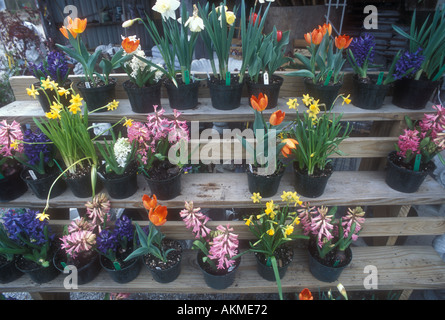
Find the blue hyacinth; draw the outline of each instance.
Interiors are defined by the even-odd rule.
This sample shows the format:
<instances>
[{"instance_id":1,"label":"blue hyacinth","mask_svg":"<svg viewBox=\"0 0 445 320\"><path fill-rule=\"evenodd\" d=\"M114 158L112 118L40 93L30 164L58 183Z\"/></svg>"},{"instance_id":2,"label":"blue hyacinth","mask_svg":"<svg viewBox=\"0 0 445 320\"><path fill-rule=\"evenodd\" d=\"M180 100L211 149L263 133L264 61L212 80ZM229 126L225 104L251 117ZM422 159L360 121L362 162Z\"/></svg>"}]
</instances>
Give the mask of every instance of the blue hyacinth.
<instances>
[{"instance_id":1,"label":"blue hyacinth","mask_svg":"<svg viewBox=\"0 0 445 320\"><path fill-rule=\"evenodd\" d=\"M397 80L414 75L420 68L425 58L421 53L423 49L419 48L416 52L412 53L405 51L397 62L395 66L394 77Z\"/></svg>"},{"instance_id":2,"label":"blue hyacinth","mask_svg":"<svg viewBox=\"0 0 445 320\"><path fill-rule=\"evenodd\" d=\"M375 39L373 35L369 34L366 34L358 38L354 38L349 47L353 54L355 59L355 61L358 67L362 67L368 58L368 63L372 63L374 59L374 55ZM369 52L369 57L368 55Z\"/></svg>"}]
</instances>

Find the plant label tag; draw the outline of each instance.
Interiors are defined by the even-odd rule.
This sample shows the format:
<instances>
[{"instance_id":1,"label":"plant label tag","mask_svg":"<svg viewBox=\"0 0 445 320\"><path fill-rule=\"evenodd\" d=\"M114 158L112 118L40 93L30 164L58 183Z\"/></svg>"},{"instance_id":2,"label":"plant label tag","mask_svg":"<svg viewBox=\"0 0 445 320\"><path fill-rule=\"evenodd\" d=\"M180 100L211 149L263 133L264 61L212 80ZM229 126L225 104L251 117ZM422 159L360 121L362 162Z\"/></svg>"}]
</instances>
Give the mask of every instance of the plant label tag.
<instances>
[{"instance_id":1,"label":"plant label tag","mask_svg":"<svg viewBox=\"0 0 445 320\"><path fill-rule=\"evenodd\" d=\"M186 85L190 84L190 77L189 72L187 69L184 73L185 79L184 78L185 82Z\"/></svg>"},{"instance_id":2,"label":"plant label tag","mask_svg":"<svg viewBox=\"0 0 445 320\"><path fill-rule=\"evenodd\" d=\"M37 180L37 178L33 170L30 170L28 171L30 175L33 180Z\"/></svg>"},{"instance_id":3,"label":"plant label tag","mask_svg":"<svg viewBox=\"0 0 445 320\"><path fill-rule=\"evenodd\" d=\"M417 154L415 160L414 167L414 171L418 171L420 170L421 154Z\"/></svg>"},{"instance_id":4,"label":"plant label tag","mask_svg":"<svg viewBox=\"0 0 445 320\"><path fill-rule=\"evenodd\" d=\"M231 82L231 75L229 71L226 73L226 85L229 86L230 86Z\"/></svg>"},{"instance_id":5,"label":"plant label tag","mask_svg":"<svg viewBox=\"0 0 445 320\"><path fill-rule=\"evenodd\" d=\"M85 87L87 88L91 88L90 83L89 82L85 82Z\"/></svg>"},{"instance_id":6,"label":"plant label tag","mask_svg":"<svg viewBox=\"0 0 445 320\"><path fill-rule=\"evenodd\" d=\"M380 72L378 78L376 85L377 83L377 85L381 85L383 80L384 72Z\"/></svg>"},{"instance_id":7,"label":"plant label tag","mask_svg":"<svg viewBox=\"0 0 445 320\"><path fill-rule=\"evenodd\" d=\"M117 271L121 270L120 264L117 262L113 262L113 264L115 268Z\"/></svg>"},{"instance_id":8,"label":"plant label tag","mask_svg":"<svg viewBox=\"0 0 445 320\"><path fill-rule=\"evenodd\" d=\"M265 85L269 85L269 77L267 72L265 72L263 76L263 81Z\"/></svg>"}]
</instances>

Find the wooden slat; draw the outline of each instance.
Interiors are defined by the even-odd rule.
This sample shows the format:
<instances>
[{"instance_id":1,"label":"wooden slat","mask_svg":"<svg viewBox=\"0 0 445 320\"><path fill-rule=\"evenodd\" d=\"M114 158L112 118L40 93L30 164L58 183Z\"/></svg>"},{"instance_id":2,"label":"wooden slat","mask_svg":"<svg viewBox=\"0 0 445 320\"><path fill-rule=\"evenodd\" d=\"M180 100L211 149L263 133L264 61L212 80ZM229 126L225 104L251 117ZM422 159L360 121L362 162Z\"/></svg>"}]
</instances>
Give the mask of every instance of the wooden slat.
<instances>
[{"instance_id":1,"label":"wooden slat","mask_svg":"<svg viewBox=\"0 0 445 320\"><path fill-rule=\"evenodd\" d=\"M445 202L444 195L444 188L436 181L430 177L426 179L417 192L409 195L393 190L386 184L384 172L350 171L334 172L327 184L325 192L321 197L313 199L301 197L301 201L308 201L315 205L361 206L368 205L403 205L426 204L441 204ZM170 208L183 208L184 202L193 200L196 205L203 208L235 208L252 207L251 194L248 189L247 178L244 173L204 173L200 174L187 174L182 176L182 191L179 196L171 200L162 201L162 203ZM138 182L139 189L134 196L124 199L110 199L113 208L142 208L141 198L144 193L150 194L150 190L144 179L140 176ZM81 208L88 199L75 198L69 189L63 194L50 200L50 206L56 208ZM36 198L29 190L24 196L4 204L5 206L20 207L41 208L45 206L46 201ZM272 198L278 202L283 191L294 191L292 173L286 173L281 182L277 195Z\"/></svg>"},{"instance_id":2,"label":"wooden slat","mask_svg":"<svg viewBox=\"0 0 445 320\"><path fill-rule=\"evenodd\" d=\"M347 291L364 290L364 281L369 274L364 272L366 266L375 266L377 273L377 289L381 290L408 289L441 289L445 287L445 265L433 248L425 246L397 246L393 247L353 247L353 261L343 272L336 283L325 283L317 280L313 277L308 268L308 255L305 249L296 249L294 253L294 259L282 280L283 292L298 292L307 287L314 292L335 288L338 282L342 283ZM84 292L124 292L187 293L277 293L276 282L263 280L257 273L255 259L252 253L245 254L237 271L234 284L225 290L215 290L210 288L205 284L202 274L197 265L196 256L196 251L186 251L181 265L181 272L178 278L170 283L159 283L153 280L150 273L144 266L137 278L128 284L115 284L103 270L94 281L84 285L80 285L77 291ZM38 285L34 283L25 275L16 281L0 285L1 291L8 292L21 291L25 289L30 292L67 292L62 283L66 275L61 274L54 281Z\"/></svg>"}]
</instances>

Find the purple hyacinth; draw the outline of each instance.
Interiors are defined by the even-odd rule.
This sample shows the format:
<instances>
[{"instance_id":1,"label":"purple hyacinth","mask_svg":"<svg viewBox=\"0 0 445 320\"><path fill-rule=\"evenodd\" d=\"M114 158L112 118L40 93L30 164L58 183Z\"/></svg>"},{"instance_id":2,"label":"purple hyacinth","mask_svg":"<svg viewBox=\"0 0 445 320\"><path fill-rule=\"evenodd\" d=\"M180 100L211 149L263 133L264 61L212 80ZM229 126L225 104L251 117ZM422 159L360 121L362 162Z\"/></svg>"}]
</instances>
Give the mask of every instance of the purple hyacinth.
<instances>
[{"instance_id":1,"label":"purple hyacinth","mask_svg":"<svg viewBox=\"0 0 445 320\"><path fill-rule=\"evenodd\" d=\"M9 238L24 246L26 245L23 240L39 246L46 244L48 240L52 240L54 236L46 237L44 229L48 224L47 218L42 221L36 218L36 215L40 212L32 210L19 210L9 209L2 218L5 228L9 235Z\"/></svg>"},{"instance_id":2,"label":"purple hyacinth","mask_svg":"<svg viewBox=\"0 0 445 320\"><path fill-rule=\"evenodd\" d=\"M116 221L115 226L114 232L115 236L119 239L122 239L126 237L127 241L129 242L133 240L134 231L135 229L131 219L124 215L121 218Z\"/></svg>"},{"instance_id":3,"label":"purple hyacinth","mask_svg":"<svg viewBox=\"0 0 445 320\"><path fill-rule=\"evenodd\" d=\"M33 166L39 164L40 160L40 152L42 152L44 157L43 159L46 164L51 160L51 156L53 149L52 145L50 144L51 140L43 133L38 129L34 132L31 130L26 130L23 139L25 143L24 146L24 153L28 159L28 163ZM33 143L43 143L48 141L48 144L32 144Z\"/></svg>"},{"instance_id":4,"label":"purple hyacinth","mask_svg":"<svg viewBox=\"0 0 445 320\"><path fill-rule=\"evenodd\" d=\"M101 253L106 254L111 250L114 253L117 248L118 242L116 237L114 233L113 233L107 229L103 229L100 233L96 240L97 248Z\"/></svg>"},{"instance_id":5,"label":"purple hyacinth","mask_svg":"<svg viewBox=\"0 0 445 320\"><path fill-rule=\"evenodd\" d=\"M362 67L365 62L368 56L368 63L372 63L374 59L374 49L370 49L375 47L375 39L373 35L369 34L366 34L362 36L353 39L349 48L350 48L353 54L358 67ZM369 52L369 57L368 55Z\"/></svg>"},{"instance_id":6,"label":"purple hyacinth","mask_svg":"<svg viewBox=\"0 0 445 320\"><path fill-rule=\"evenodd\" d=\"M417 52L412 53L405 51L399 59L396 64L394 74L394 78L398 80L404 78L408 77L416 73L420 68L425 58L421 53L423 48L418 48ZM412 68L410 72L409 70Z\"/></svg>"},{"instance_id":7,"label":"purple hyacinth","mask_svg":"<svg viewBox=\"0 0 445 320\"><path fill-rule=\"evenodd\" d=\"M59 84L63 84L70 70L69 69L67 61L64 55L60 52L54 50L49 53L46 61L42 62L38 65L30 63L30 70L36 78L40 79L42 77L46 79L48 77L55 81Z\"/></svg>"}]
</instances>

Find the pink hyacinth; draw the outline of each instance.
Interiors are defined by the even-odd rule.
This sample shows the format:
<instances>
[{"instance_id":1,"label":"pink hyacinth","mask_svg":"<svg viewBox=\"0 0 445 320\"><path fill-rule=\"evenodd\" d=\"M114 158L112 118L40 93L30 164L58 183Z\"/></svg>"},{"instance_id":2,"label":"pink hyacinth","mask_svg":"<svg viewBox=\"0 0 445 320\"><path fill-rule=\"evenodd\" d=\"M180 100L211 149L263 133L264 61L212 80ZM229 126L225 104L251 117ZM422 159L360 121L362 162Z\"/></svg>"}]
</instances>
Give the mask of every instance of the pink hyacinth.
<instances>
[{"instance_id":1,"label":"pink hyacinth","mask_svg":"<svg viewBox=\"0 0 445 320\"><path fill-rule=\"evenodd\" d=\"M319 247L321 248L325 242L332 240L334 238L332 234L333 226L331 223L332 215L328 215L328 207L322 207L318 209L318 214L312 217L311 229L313 234L317 235L318 243Z\"/></svg>"},{"instance_id":2,"label":"pink hyacinth","mask_svg":"<svg viewBox=\"0 0 445 320\"><path fill-rule=\"evenodd\" d=\"M82 230L81 231L77 231L64 236L60 240L62 241L61 248L74 259L80 254L88 251L92 249L96 242L96 235L92 231Z\"/></svg>"},{"instance_id":3,"label":"pink hyacinth","mask_svg":"<svg viewBox=\"0 0 445 320\"><path fill-rule=\"evenodd\" d=\"M311 220L313 215L317 213L315 206L310 207L310 203L304 203L301 205L301 209L297 209L299 219L303 229L303 234L308 236L311 232Z\"/></svg>"},{"instance_id":4,"label":"pink hyacinth","mask_svg":"<svg viewBox=\"0 0 445 320\"><path fill-rule=\"evenodd\" d=\"M234 229L227 225L227 227L220 225L216 228L217 230L218 236L214 237L210 247L209 254L209 258L213 260L218 260L217 269L228 269L233 266L235 262L232 258L238 254L238 247L239 243L238 239L238 235L232 233Z\"/></svg>"},{"instance_id":5,"label":"pink hyacinth","mask_svg":"<svg viewBox=\"0 0 445 320\"><path fill-rule=\"evenodd\" d=\"M365 213L360 207L356 207L358 208L352 209L349 208L347 214L343 217L342 218L342 224L344 232L344 238L348 237L350 232L354 233L351 237L353 241L357 240L358 236L357 233L361 230L362 226L362 225L365 221L364 217ZM355 229L351 230L352 226L355 222Z\"/></svg>"},{"instance_id":6,"label":"pink hyacinth","mask_svg":"<svg viewBox=\"0 0 445 320\"><path fill-rule=\"evenodd\" d=\"M420 153L419 147L420 143L420 139L418 130L414 130L404 129L404 134L399 136L398 145L400 152L398 152L398 155L404 158L405 158L408 151L411 150L412 154L416 154Z\"/></svg>"},{"instance_id":7,"label":"pink hyacinth","mask_svg":"<svg viewBox=\"0 0 445 320\"><path fill-rule=\"evenodd\" d=\"M18 143L15 150L20 153L24 150L23 144L18 142L23 141L23 134L20 127L20 124L14 120L10 125L4 120L0 122L0 155L7 157L13 155L14 148L10 145L14 143Z\"/></svg>"},{"instance_id":8,"label":"pink hyacinth","mask_svg":"<svg viewBox=\"0 0 445 320\"><path fill-rule=\"evenodd\" d=\"M193 202L185 202L185 208L180 213L181 218L182 218L186 225L186 228L191 229L197 239L201 237L204 238L209 234L211 230L205 225L209 220L208 216L204 215L200 210L200 208L193 208Z\"/></svg>"}]
</instances>

